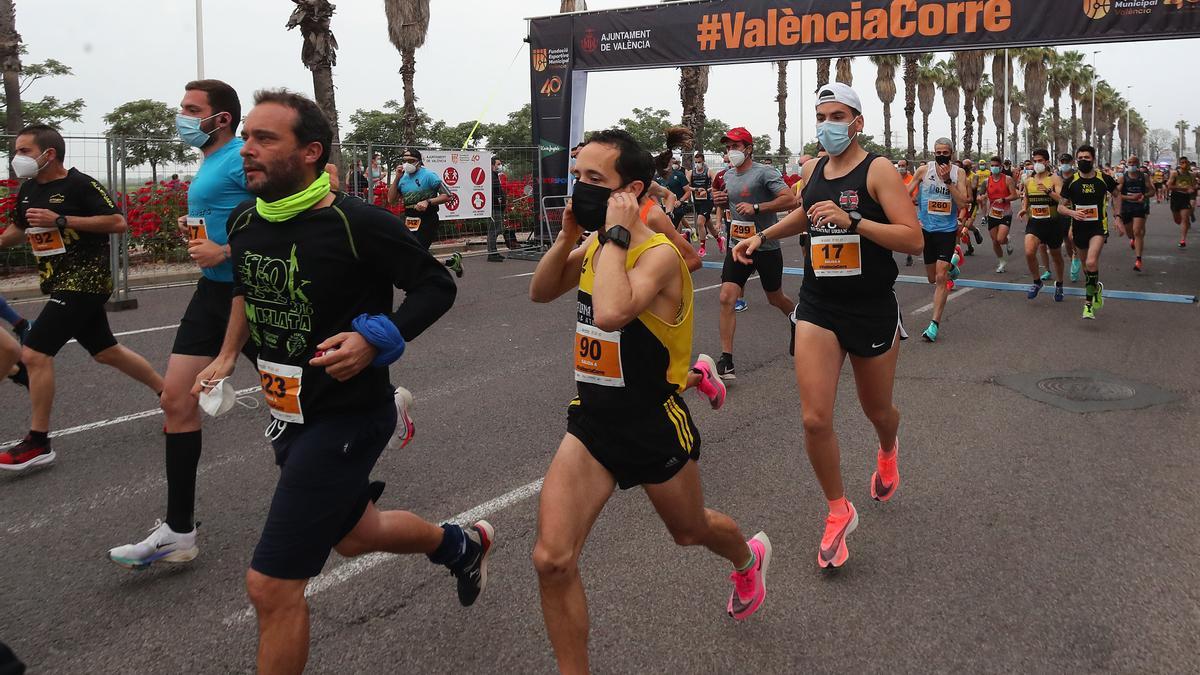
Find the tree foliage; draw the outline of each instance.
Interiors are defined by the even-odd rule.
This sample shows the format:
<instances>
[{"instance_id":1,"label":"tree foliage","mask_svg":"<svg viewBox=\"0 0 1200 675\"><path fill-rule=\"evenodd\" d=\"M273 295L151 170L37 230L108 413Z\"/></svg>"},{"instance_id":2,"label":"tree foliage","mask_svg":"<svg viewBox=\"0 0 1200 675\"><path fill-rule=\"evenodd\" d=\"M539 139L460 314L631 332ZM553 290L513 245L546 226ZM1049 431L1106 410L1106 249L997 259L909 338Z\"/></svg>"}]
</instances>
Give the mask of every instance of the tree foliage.
<instances>
[{"instance_id":1,"label":"tree foliage","mask_svg":"<svg viewBox=\"0 0 1200 675\"><path fill-rule=\"evenodd\" d=\"M73 72L70 67L54 59L48 59L44 61L23 66L20 78L20 88L22 96L22 116L24 125L37 124L45 124L57 129L67 122L80 122L85 105L83 98L66 101L51 95L43 95L38 101L27 98L23 95L36 83L43 79L72 76ZM6 103L0 106L0 117L5 115L7 107ZM23 44L20 51L23 55L26 51Z\"/></svg>"},{"instance_id":2,"label":"tree foliage","mask_svg":"<svg viewBox=\"0 0 1200 675\"><path fill-rule=\"evenodd\" d=\"M125 138L126 164L132 166L147 164L151 166L153 180L157 181L157 168L161 163L186 161L188 154L186 146L178 140L175 122L175 110L165 103L146 99L125 102L103 117L108 127L107 134Z\"/></svg>"}]
</instances>

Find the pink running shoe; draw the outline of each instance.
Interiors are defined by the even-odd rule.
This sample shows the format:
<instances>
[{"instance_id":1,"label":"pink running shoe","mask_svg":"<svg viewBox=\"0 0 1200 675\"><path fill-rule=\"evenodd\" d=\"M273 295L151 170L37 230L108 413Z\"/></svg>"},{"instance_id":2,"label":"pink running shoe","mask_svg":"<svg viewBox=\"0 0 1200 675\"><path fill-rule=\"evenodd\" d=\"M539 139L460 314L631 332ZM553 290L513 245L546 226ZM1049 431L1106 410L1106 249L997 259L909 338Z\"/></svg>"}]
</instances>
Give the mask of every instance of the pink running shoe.
<instances>
[{"instance_id":1,"label":"pink running shoe","mask_svg":"<svg viewBox=\"0 0 1200 675\"><path fill-rule=\"evenodd\" d=\"M395 436L400 442L400 448L404 448L412 439L415 435L415 425L410 415L410 411L413 405L413 396L408 390L402 387L397 387L394 396L398 416Z\"/></svg>"},{"instance_id":2,"label":"pink running shoe","mask_svg":"<svg viewBox=\"0 0 1200 675\"><path fill-rule=\"evenodd\" d=\"M697 253L700 258L704 258L706 255L706 245L707 237L705 241L701 242L697 250Z\"/></svg>"},{"instance_id":3,"label":"pink running shoe","mask_svg":"<svg viewBox=\"0 0 1200 675\"><path fill-rule=\"evenodd\" d=\"M877 470L871 475L870 494L875 501L887 502L895 493L900 483L897 464L898 458L898 447L899 443L897 438L895 449L889 456L885 456L881 448L877 453Z\"/></svg>"},{"instance_id":4,"label":"pink running shoe","mask_svg":"<svg viewBox=\"0 0 1200 675\"><path fill-rule=\"evenodd\" d=\"M701 379L696 388L701 395L706 398L714 410L720 409L724 404L727 392L726 386L717 373L716 365L712 358L705 354L700 354L692 369L701 375Z\"/></svg>"},{"instance_id":5,"label":"pink running shoe","mask_svg":"<svg viewBox=\"0 0 1200 675\"><path fill-rule=\"evenodd\" d=\"M718 249L721 254L725 254L726 246L727 242L725 236L717 236Z\"/></svg>"},{"instance_id":6,"label":"pink running shoe","mask_svg":"<svg viewBox=\"0 0 1200 675\"><path fill-rule=\"evenodd\" d=\"M820 545L818 555L818 565L823 568L833 568L840 567L848 560L848 549L846 545L846 537L855 530L858 524L858 514L853 505L847 501L850 510L848 515L838 517L831 513L827 515L825 530Z\"/></svg>"},{"instance_id":7,"label":"pink running shoe","mask_svg":"<svg viewBox=\"0 0 1200 675\"><path fill-rule=\"evenodd\" d=\"M728 615L739 621L747 619L762 606L767 592L766 583L766 575L770 562L772 549L770 541L764 532L759 532L746 543L755 555L755 563L744 572L733 571L729 576L735 585L727 607Z\"/></svg>"}]
</instances>

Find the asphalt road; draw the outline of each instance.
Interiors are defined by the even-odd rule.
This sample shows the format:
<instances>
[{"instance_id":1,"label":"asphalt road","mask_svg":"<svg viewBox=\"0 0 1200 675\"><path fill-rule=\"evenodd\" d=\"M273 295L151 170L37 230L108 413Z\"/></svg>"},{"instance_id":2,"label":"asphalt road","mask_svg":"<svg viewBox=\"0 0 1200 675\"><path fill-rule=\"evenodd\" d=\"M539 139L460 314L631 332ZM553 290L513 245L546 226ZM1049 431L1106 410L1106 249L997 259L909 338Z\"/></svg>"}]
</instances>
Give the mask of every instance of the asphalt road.
<instances>
[{"instance_id":1,"label":"asphalt road","mask_svg":"<svg viewBox=\"0 0 1200 675\"><path fill-rule=\"evenodd\" d=\"M814 563L826 506L803 452L799 409L782 317L750 282L749 311L738 316L737 373L726 407L716 413L688 394L704 440L701 468L709 504L736 517L748 536L761 529L771 536L775 553L765 609L740 625L724 615L729 586L725 562L702 550L676 548L639 490L617 494L599 520L581 561L592 616L591 651L595 672L1022 672L1200 672L1200 540L1197 441L1200 435L1200 310L1195 305L1109 300L1094 323L1080 320L1081 298L1026 300L1023 294L975 288L954 293L936 346L919 341L933 293L927 285L897 285L911 339L903 345L895 394L902 413L902 487L894 501L878 505L867 496L875 439L857 404L847 367L835 413L849 495L861 511L861 527L849 540L851 560L838 574L822 573ZM574 392L569 356L574 300L534 306L526 297L532 262L489 263L471 257L456 306L393 366L393 379L415 392L416 439L406 450L385 452L374 474L389 483L381 504L440 520L470 511L484 512L499 532L488 589L474 608L458 606L451 577L419 556L348 562L334 554L312 598L312 673L551 672L554 662L543 630L531 554L535 529L537 484L565 430L565 405ZM108 420L109 424L56 439L57 466L19 476L0 476L0 635L37 673L246 672L253 669L256 631L241 584L277 476L263 431L265 413L241 408L207 424L198 490L201 556L191 565L130 573L105 561L107 548L140 539L165 509L161 417L121 418L155 408L154 396L69 345L59 357L55 429ZM1076 414L1032 400L997 383L1006 374L1099 370L1171 391L1174 402L1140 410ZM1177 232L1160 205L1152 218L1146 271L1134 273L1129 248L1115 236L1104 255L1102 279L1109 289L1195 294L1200 287L1200 250L1177 251ZM121 337L123 343L164 367L177 322L191 289L141 291L139 310L109 315L115 331L150 330ZM695 350L718 354L716 270L698 271ZM12 385L3 387L0 440L18 439L27 427L27 398ZM984 247L964 267L967 278L1025 283L1020 259L1000 276ZM235 378L238 388L257 384L244 362ZM798 267L800 248L789 243L784 258ZM801 280L788 276L784 289L794 295ZM34 316L38 302L17 307Z\"/></svg>"}]
</instances>

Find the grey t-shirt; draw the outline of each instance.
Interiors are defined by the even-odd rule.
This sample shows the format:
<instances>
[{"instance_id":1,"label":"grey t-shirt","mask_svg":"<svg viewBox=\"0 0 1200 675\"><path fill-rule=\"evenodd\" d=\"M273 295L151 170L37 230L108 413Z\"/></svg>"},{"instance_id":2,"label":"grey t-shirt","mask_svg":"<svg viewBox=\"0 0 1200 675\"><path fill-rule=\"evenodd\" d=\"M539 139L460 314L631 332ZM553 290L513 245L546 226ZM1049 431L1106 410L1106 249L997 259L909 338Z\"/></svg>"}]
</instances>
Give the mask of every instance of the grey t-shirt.
<instances>
[{"instance_id":1,"label":"grey t-shirt","mask_svg":"<svg viewBox=\"0 0 1200 675\"><path fill-rule=\"evenodd\" d=\"M723 177L729 201L730 218L736 221L753 221L756 232L761 232L775 224L779 220L776 213L763 212L756 215L744 216L737 213L735 208L738 203L745 202L752 205L766 203L774 200L780 192L788 189L779 171L763 164L751 161L751 166L741 174L735 169L727 170ZM758 250L776 250L780 248L779 241L765 241Z\"/></svg>"}]
</instances>

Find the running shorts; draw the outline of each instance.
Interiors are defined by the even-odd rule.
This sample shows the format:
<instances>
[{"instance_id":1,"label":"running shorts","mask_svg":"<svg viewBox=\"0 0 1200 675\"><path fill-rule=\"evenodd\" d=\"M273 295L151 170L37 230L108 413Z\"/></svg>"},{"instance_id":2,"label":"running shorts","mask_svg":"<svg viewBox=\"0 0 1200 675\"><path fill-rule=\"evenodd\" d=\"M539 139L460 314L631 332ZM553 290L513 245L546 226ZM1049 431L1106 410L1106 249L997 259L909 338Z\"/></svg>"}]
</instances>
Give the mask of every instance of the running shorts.
<instances>
[{"instance_id":1,"label":"running shorts","mask_svg":"<svg viewBox=\"0 0 1200 675\"><path fill-rule=\"evenodd\" d=\"M74 339L93 356L118 344L108 323L105 304L111 295L70 291L57 291L52 293L33 325L25 341L25 346L35 351L53 358L69 340Z\"/></svg>"},{"instance_id":2,"label":"running shorts","mask_svg":"<svg viewBox=\"0 0 1200 675\"><path fill-rule=\"evenodd\" d=\"M767 293L772 293L782 288L783 270L783 258L781 249L755 251L751 257L752 263L747 265L734 260L732 253L734 242L730 242L726 249L726 254L721 276L722 283L733 283L743 288L751 275L756 271L759 275L763 290Z\"/></svg>"},{"instance_id":3,"label":"running shorts","mask_svg":"<svg viewBox=\"0 0 1200 675\"><path fill-rule=\"evenodd\" d=\"M709 199L704 201L698 201L694 202L694 209L697 217L711 217L714 206L713 202Z\"/></svg>"},{"instance_id":4,"label":"running shorts","mask_svg":"<svg viewBox=\"0 0 1200 675\"><path fill-rule=\"evenodd\" d=\"M950 264L957 242L957 231L941 232L933 232L922 230L924 238L924 263L930 266L939 260Z\"/></svg>"},{"instance_id":5,"label":"running shorts","mask_svg":"<svg viewBox=\"0 0 1200 675\"><path fill-rule=\"evenodd\" d=\"M1074 223L1072 230L1073 241L1078 249L1086 249L1089 247L1091 238L1097 236L1102 236L1106 244L1108 237L1108 233L1101 223L1086 223L1088 224Z\"/></svg>"},{"instance_id":6,"label":"running shorts","mask_svg":"<svg viewBox=\"0 0 1200 675\"><path fill-rule=\"evenodd\" d=\"M289 424L272 444L280 473L265 524L251 561L251 568L265 575L280 579L307 579L318 575L334 547L354 529L370 502L378 498L382 485L369 482L370 473L394 432L397 419L395 403L390 399L363 411L331 415L297 424Z\"/></svg>"},{"instance_id":7,"label":"running shorts","mask_svg":"<svg viewBox=\"0 0 1200 675\"><path fill-rule=\"evenodd\" d=\"M1005 215L1001 218L994 218L989 214L987 217L987 221L988 229L991 230L1002 226L1011 227L1012 223L1012 215L1011 212Z\"/></svg>"},{"instance_id":8,"label":"running shorts","mask_svg":"<svg viewBox=\"0 0 1200 675\"><path fill-rule=\"evenodd\" d=\"M1120 214L1121 220L1126 224L1130 224L1133 219L1138 218L1144 218L1148 216L1149 212L1149 205L1145 203L1139 203L1137 204L1123 204Z\"/></svg>"},{"instance_id":9,"label":"running shorts","mask_svg":"<svg viewBox=\"0 0 1200 675\"><path fill-rule=\"evenodd\" d=\"M577 397L568 406L568 432L582 443L594 459L611 474L623 490L645 484L661 484L673 478L689 461L699 461L701 438L683 398L673 393L660 407L636 412L615 412L588 409Z\"/></svg>"},{"instance_id":10,"label":"running shorts","mask_svg":"<svg viewBox=\"0 0 1200 675\"><path fill-rule=\"evenodd\" d=\"M1038 219L1030 218L1027 224L1026 234L1034 236L1042 243L1051 249L1057 249L1062 246L1066 233L1062 223L1062 219L1057 218L1045 219Z\"/></svg>"},{"instance_id":11,"label":"running shorts","mask_svg":"<svg viewBox=\"0 0 1200 675\"><path fill-rule=\"evenodd\" d=\"M852 301L826 299L811 292L807 293L802 289L792 318L794 323L805 322L833 332L842 348L852 355L869 358L879 356L891 350L897 339L904 340L908 337L904 329L898 301L894 292L878 298ZM802 350L805 345L801 344L796 347Z\"/></svg>"},{"instance_id":12,"label":"running shorts","mask_svg":"<svg viewBox=\"0 0 1200 675\"><path fill-rule=\"evenodd\" d=\"M171 354L209 357L214 358L220 353L227 327L233 298L233 283L214 281L203 276L198 282L177 330ZM248 339L242 352L253 361L252 341Z\"/></svg>"},{"instance_id":13,"label":"running shorts","mask_svg":"<svg viewBox=\"0 0 1200 675\"><path fill-rule=\"evenodd\" d=\"M1184 192L1172 191L1170 194L1170 207L1172 211L1179 211L1192 208L1191 202L1192 196Z\"/></svg>"}]
</instances>

